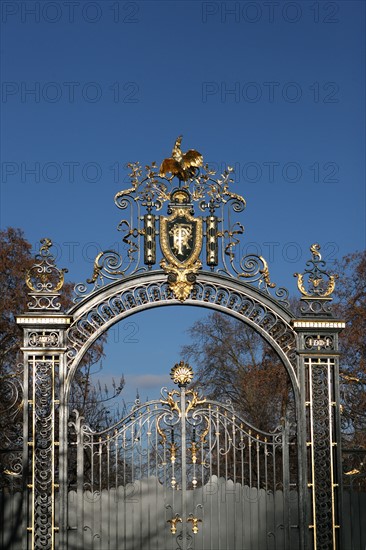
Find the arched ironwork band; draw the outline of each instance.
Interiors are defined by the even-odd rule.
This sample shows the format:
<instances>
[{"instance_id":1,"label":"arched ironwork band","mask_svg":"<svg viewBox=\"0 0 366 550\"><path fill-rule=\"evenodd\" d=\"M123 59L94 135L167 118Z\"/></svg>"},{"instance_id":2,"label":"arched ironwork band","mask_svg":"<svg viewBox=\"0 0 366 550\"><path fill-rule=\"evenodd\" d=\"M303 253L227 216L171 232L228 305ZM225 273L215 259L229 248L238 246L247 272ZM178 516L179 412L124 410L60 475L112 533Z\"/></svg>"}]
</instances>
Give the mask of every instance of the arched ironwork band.
<instances>
[{"instance_id":1,"label":"arched ironwork band","mask_svg":"<svg viewBox=\"0 0 366 550\"><path fill-rule=\"evenodd\" d=\"M95 295L89 301L89 307L74 308L74 320L68 332L68 363L70 368L74 368L87 347L107 328L124 316L155 305L179 304L168 284L164 275L159 276L146 274L141 277L131 279L109 288L109 292ZM219 308L240 318L244 319L269 340L284 356L292 367L291 373L293 381L297 386L297 375L294 370L296 366L296 335L290 324L291 319L290 314L263 295L258 299L255 292L243 284L235 285L230 280L210 274L200 273L185 303Z\"/></svg>"}]
</instances>

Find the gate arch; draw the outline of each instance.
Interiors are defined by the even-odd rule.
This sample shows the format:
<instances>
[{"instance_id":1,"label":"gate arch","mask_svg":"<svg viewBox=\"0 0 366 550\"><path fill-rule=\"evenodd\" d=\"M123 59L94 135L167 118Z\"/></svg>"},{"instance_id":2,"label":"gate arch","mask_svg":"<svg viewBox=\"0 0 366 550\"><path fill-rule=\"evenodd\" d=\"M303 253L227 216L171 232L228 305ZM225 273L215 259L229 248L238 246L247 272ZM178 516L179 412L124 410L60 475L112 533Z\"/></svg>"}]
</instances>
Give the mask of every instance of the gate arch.
<instances>
[{"instance_id":1,"label":"gate arch","mask_svg":"<svg viewBox=\"0 0 366 550\"><path fill-rule=\"evenodd\" d=\"M164 272L155 272L125 279L102 289L73 308L69 313L72 318L71 325L67 332L68 348L68 371L65 388L65 397L67 396L72 378L82 358L88 349L100 335L104 333L114 324L129 316L150 308L172 305L182 305L200 306L226 313L246 323L259 333L279 355L290 377L297 400L299 388L299 381L297 371L296 333L291 325L293 314L279 304L274 299L245 283L212 273L200 272L189 297L182 303L176 299L170 290Z\"/></svg>"}]
</instances>

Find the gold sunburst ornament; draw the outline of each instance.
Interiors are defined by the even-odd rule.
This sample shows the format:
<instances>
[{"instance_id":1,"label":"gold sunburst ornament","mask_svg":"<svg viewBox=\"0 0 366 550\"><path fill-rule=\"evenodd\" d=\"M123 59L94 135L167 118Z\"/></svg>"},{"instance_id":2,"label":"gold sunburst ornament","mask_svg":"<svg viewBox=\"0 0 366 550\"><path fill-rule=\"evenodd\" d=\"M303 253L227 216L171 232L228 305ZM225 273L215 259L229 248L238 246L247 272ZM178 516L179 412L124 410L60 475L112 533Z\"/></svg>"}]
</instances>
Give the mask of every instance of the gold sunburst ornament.
<instances>
[{"instance_id":1,"label":"gold sunburst ornament","mask_svg":"<svg viewBox=\"0 0 366 550\"><path fill-rule=\"evenodd\" d=\"M192 381L193 377L193 370L191 366L183 361L178 362L180 363L175 364L171 371L171 377L174 383L180 387L184 387L188 385Z\"/></svg>"}]
</instances>

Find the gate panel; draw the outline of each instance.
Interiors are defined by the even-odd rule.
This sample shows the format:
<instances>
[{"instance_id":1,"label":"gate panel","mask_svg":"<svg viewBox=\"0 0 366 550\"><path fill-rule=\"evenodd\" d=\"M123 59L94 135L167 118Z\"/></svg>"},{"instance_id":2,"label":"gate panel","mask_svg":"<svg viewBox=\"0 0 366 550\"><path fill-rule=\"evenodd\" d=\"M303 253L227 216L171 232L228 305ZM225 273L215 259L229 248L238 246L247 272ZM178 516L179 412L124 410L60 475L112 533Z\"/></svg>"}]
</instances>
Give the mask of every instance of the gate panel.
<instances>
[{"instance_id":1,"label":"gate panel","mask_svg":"<svg viewBox=\"0 0 366 550\"><path fill-rule=\"evenodd\" d=\"M299 531L296 527L298 514L298 493L290 489L289 426L282 426L272 433L266 433L255 429L237 415L230 403L222 404L206 399L196 391L186 387L193 376L192 369L181 362L172 369L172 377L180 388L169 391L163 388L161 399L142 404L137 401L130 414L112 427L100 432L93 432L78 414L70 424L71 429L69 462L75 464L68 495L69 546L74 549L127 550L167 550L171 549L234 550L297 549L299 545Z\"/></svg>"}]
</instances>

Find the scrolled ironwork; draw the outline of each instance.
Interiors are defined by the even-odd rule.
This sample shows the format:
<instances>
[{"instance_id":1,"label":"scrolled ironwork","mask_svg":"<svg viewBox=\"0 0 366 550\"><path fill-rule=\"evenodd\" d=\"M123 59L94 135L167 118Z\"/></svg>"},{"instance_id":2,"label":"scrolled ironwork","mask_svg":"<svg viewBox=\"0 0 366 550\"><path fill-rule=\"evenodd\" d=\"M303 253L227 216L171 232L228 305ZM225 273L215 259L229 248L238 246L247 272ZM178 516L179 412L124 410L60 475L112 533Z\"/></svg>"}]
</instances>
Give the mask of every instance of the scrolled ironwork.
<instances>
[{"instance_id":1,"label":"scrolled ironwork","mask_svg":"<svg viewBox=\"0 0 366 550\"><path fill-rule=\"evenodd\" d=\"M23 473L22 444L23 446L23 416L24 398L23 375L24 365L20 363L12 374L4 375L1 378L2 399L1 404L1 415L6 411L6 417L9 422L7 429L3 431L0 446L0 450L2 454L2 462L3 474L0 485L20 488L21 486L21 477Z\"/></svg>"},{"instance_id":2,"label":"scrolled ironwork","mask_svg":"<svg viewBox=\"0 0 366 550\"><path fill-rule=\"evenodd\" d=\"M34 393L33 400L35 408L32 448L33 453L32 460L33 465L32 469L33 473L32 479L34 524L33 539L34 547L46 550L52 550L54 543L54 459L54 437L53 433L55 420L53 395L54 389L53 383L54 369L55 365L53 360L47 361L37 361L34 366Z\"/></svg>"}]
</instances>

